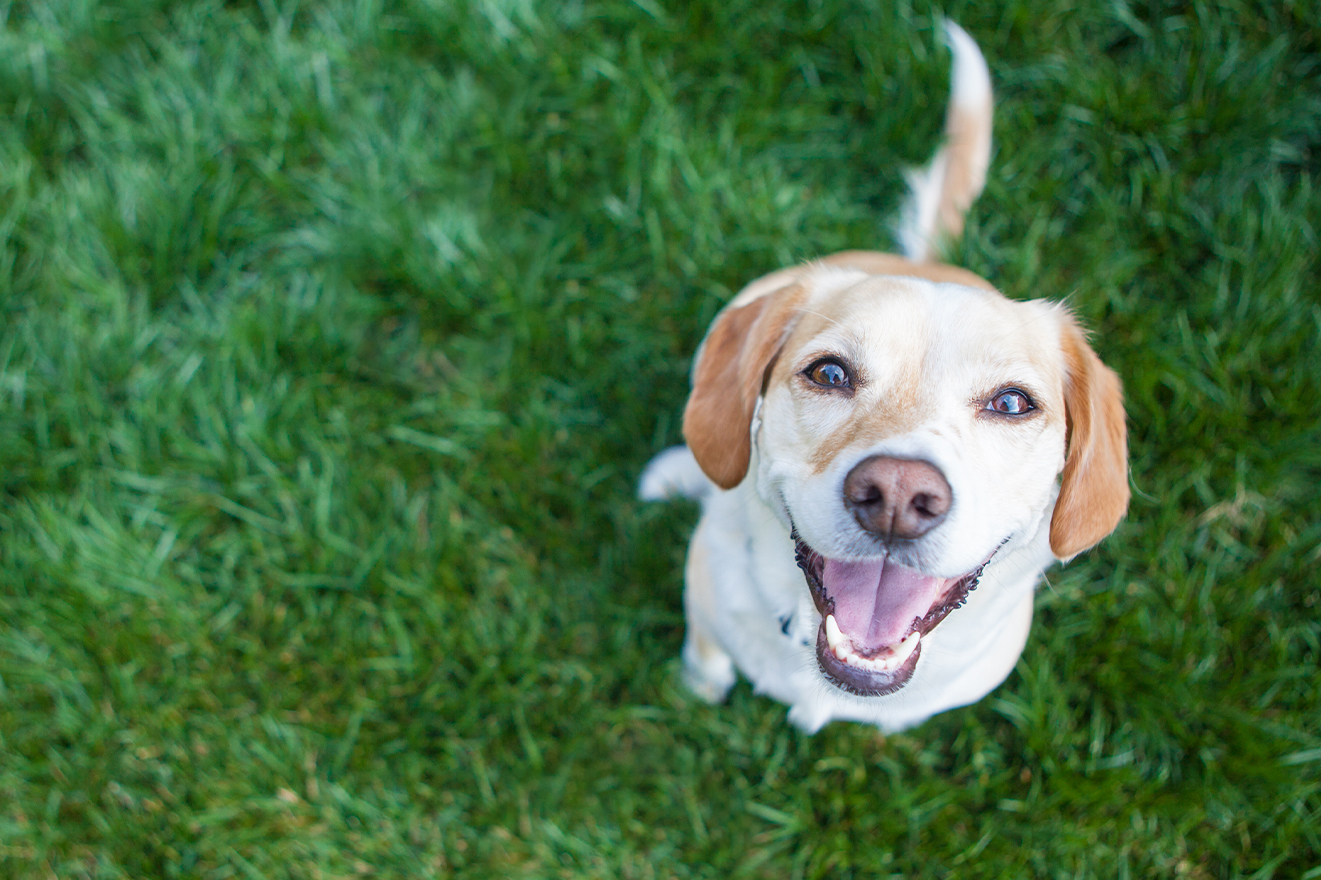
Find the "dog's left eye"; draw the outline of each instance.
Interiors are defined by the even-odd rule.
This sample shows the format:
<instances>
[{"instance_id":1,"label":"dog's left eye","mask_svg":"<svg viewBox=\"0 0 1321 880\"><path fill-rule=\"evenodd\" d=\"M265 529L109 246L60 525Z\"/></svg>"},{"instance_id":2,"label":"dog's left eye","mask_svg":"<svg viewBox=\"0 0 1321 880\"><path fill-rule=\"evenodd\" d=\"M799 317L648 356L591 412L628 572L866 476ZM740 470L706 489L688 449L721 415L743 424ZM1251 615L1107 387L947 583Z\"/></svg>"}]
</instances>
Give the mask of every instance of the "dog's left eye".
<instances>
[{"instance_id":1,"label":"dog's left eye","mask_svg":"<svg viewBox=\"0 0 1321 880\"><path fill-rule=\"evenodd\" d=\"M832 359L823 359L813 363L804 371L804 375L817 385L834 388L848 388L852 386L852 379L847 369L840 363Z\"/></svg>"},{"instance_id":2,"label":"dog's left eye","mask_svg":"<svg viewBox=\"0 0 1321 880\"><path fill-rule=\"evenodd\" d=\"M1033 402L1024 392L1011 388L1000 392L989 401L986 408L994 412L1009 415L1023 415L1035 409Z\"/></svg>"}]
</instances>

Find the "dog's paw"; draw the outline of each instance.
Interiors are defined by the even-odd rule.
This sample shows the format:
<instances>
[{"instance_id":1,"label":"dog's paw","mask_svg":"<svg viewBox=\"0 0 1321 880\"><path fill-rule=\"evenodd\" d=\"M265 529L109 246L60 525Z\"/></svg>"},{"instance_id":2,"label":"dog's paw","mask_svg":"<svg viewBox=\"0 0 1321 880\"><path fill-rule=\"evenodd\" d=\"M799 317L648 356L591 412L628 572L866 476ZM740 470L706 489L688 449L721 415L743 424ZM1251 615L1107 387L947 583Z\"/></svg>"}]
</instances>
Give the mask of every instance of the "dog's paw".
<instances>
[{"instance_id":1,"label":"dog's paw","mask_svg":"<svg viewBox=\"0 0 1321 880\"><path fill-rule=\"evenodd\" d=\"M726 680L714 680L705 676L702 672L694 670L685 664L683 672L683 680L686 687L695 695L705 702L712 704L718 704L724 701L735 680L732 675Z\"/></svg>"},{"instance_id":2,"label":"dog's paw","mask_svg":"<svg viewBox=\"0 0 1321 880\"><path fill-rule=\"evenodd\" d=\"M805 733L810 735L815 733L832 719L832 715L829 709L817 704L799 703L792 706L788 714L789 722Z\"/></svg>"}]
</instances>

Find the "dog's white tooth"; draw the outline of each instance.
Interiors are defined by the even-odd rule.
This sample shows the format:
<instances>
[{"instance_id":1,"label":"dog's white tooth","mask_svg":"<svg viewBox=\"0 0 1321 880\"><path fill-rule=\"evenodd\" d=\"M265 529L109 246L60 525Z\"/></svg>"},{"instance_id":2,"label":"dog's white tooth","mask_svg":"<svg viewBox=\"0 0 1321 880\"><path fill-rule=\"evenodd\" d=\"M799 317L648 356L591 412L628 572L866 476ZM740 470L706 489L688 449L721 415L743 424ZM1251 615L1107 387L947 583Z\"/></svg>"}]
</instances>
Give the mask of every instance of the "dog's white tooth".
<instances>
[{"instance_id":1,"label":"dog's white tooth","mask_svg":"<svg viewBox=\"0 0 1321 880\"><path fill-rule=\"evenodd\" d=\"M844 641L844 637L839 627L833 614L826 616L825 626L828 644L831 649L838 649Z\"/></svg>"},{"instance_id":2,"label":"dog's white tooth","mask_svg":"<svg viewBox=\"0 0 1321 880\"><path fill-rule=\"evenodd\" d=\"M891 659L895 669L904 663L912 654L916 649L920 641L921 636L920 632L914 632L903 640L897 648Z\"/></svg>"},{"instance_id":3,"label":"dog's white tooth","mask_svg":"<svg viewBox=\"0 0 1321 880\"><path fill-rule=\"evenodd\" d=\"M910 657L920 641L920 633L914 632L899 643L889 656L866 658L857 653L850 639L841 632L834 615L827 615L825 619L825 628L828 646L838 660L861 670L886 673L896 670Z\"/></svg>"}]
</instances>

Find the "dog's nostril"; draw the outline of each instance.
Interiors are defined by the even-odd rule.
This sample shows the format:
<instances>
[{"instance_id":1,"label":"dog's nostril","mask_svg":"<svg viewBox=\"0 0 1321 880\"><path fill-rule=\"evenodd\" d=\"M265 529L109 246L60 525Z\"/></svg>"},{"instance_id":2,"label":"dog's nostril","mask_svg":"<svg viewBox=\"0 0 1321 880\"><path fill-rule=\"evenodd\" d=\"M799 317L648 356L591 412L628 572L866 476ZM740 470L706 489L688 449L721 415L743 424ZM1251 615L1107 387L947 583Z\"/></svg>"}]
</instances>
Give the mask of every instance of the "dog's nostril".
<instances>
[{"instance_id":1,"label":"dog's nostril","mask_svg":"<svg viewBox=\"0 0 1321 880\"><path fill-rule=\"evenodd\" d=\"M948 483L939 469L926 461L899 459L883 456L875 456L858 463L846 477L843 489L845 503L864 530L886 537L916 538L938 525L948 512L952 502L952 494Z\"/></svg>"},{"instance_id":2,"label":"dog's nostril","mask_svg":"<svg viewBox=\"0 0 1321 880\"><path fill-rule=\"evenodd\" d=\"M884 503L884 497L880 489L874 486L869 485L864 487L860 490L849 494L848 498L852 503L862 505L872 505Z\"/></svg>"}]
</instances>

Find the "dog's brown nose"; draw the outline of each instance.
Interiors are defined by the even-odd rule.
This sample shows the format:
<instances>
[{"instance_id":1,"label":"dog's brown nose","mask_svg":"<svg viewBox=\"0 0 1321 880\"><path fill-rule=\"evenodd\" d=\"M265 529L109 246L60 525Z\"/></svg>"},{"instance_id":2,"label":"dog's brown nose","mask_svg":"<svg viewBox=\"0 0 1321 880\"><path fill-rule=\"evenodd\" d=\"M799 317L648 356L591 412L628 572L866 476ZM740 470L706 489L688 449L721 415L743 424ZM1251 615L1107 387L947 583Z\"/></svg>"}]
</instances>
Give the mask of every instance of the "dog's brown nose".
<instances>
[{"instance_id":1,"label":"dog's brown nose","mask_svg":"<svg viewBox=\"0 0 1321 880\"><path fill-rule=\"evenodd\" d=\"M849 473L844 482L843 492L846 505L864 529L879 536L907 539L917 538L942 522L951 505L952 493L947 481L939 469L925 461L901 459L885 456L873 456L857 464Z\"/></svg>"}]
</instances>

